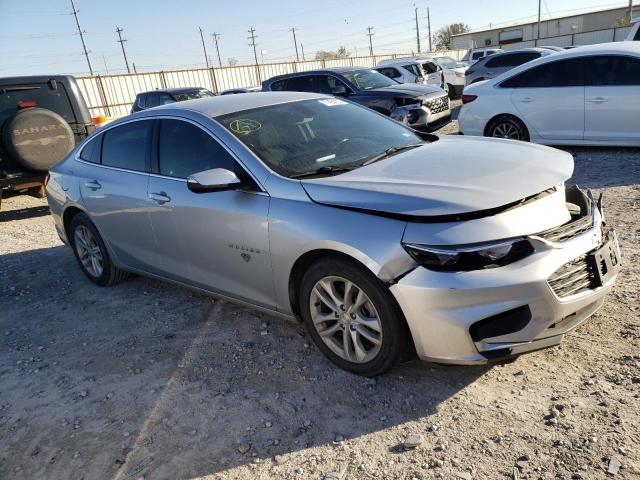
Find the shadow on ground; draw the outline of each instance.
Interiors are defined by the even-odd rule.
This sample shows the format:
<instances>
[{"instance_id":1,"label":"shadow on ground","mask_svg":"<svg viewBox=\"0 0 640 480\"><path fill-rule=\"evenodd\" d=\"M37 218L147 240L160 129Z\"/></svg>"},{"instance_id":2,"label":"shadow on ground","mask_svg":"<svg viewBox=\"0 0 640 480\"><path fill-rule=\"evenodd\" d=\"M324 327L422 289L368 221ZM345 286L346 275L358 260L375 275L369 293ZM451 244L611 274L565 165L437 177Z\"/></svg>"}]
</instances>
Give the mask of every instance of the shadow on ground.
<instances>
[{"instance_id":1,"label":"shadow on ground","mask_svg":"<svg viewBox=\"0 0 640 480\"><path fill-rule=\"evenodd\" d=\"M5 222L17 220L23 220L38 217L49 215L50 211L48 206L38 206L34 207L31 207L14 210L0 211L0 223Z\"/></svg>"},{"instance_id":2,"label":"shadow on ground","mask_svg":"<svg viewBox=\"0 0 640 480\"><path fill-rule=\"evenodd\" d=\"M82 275L69 248L57 247L0 256L0 274L4 275L0 293L0 456L0 478L100 478L129 479L148 474L153 478L191 478L219 472L256 461L322 444L331 444L337 437L354 438L433 415L444 402L488 371L483 367L446 367L416 362L399 367L379 380L369 380L346 373L331 365L313 345L302 326L160 282L134 277L113 288L97 288ZM9 457L19 470L2 471Z\"/></svg>"}]
</instances>

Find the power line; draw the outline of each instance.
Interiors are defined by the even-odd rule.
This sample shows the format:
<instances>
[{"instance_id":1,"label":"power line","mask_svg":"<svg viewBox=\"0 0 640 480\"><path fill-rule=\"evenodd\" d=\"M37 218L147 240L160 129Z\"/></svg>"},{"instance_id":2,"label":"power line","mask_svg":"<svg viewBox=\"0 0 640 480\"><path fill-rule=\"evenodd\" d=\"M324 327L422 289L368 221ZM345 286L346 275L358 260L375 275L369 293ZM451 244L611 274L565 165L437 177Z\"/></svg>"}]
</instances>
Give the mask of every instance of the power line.
<instances>
[{"instance_id":1,"label":"power line","mask_svg":"<svg viewBox=\"0 0 640 480\"><path fill-rule=\"evenodd\" d=\"M116 31L118 35L119 38L120 39L116 41L121 44L122 52L124 57L125 63L127 70L128 73L131 73L126 53L124 46L124 42L128 41L127 40L122 38L122 35L123 29L119 27L116 27Z\"/></svg>"},{"instance_id":2,"label":"power line","mask_svg":"<svg viewBox=\"0 0 640 480\"><path fill-rule=\"evenodd\" d=\"M218 40L220 38L220 34L219 34L216 32L215 32L211 34L211 36L215 44L215 46L219 63L219 66L222 67L221 57L220 54Z\"/></svg>"},{"instance_id":3,"label":"power line","mask_svg":"<svg viewBox=\"0 0 640 480\"><path fill-rule=\"evenodd\" d=\"M374 27L369 26L367 29L368 33L367 34L369 38L369 46L370 56L373 56L372 37L374 34L372 31Z\"/></svg>"},{"instance_id":4,"label":"power line","mask_svg":"<svg viewBox=\"0 0 640 480\"><path fill-rule=\"evenodd\" d=\"M208 68L210 68L209 58L208 57L205 44L202 27L199 27L199 32L201 37L201 41L204 53L206 66Z\"/></svg>"},{"instance_id":5,"label":"power line","mask_svg":"<svg viewBox=\"0 0 640 480\"><path fill-rule=\"evenodd\" d=\"M78 11L75 6L74 0L70 0L71 2L73 14L74 15L81 41L88 66L91 75L93 76L93 71L91 63L89 57L87 48L84 39L84 33L80 25L78 15Z\"/></svg>"},{"instance_id":6,"label":"power line","mask_svg":"<svg viewBox=\"0 0 640 480\"><path fill-rule=\"evenodd\" d=\"M417 8L414 3L415 21L416 34L417 48L417 52L421 52L420 37L419 29L418 16L418 8Z\"/></svg>"},{"instance_id":7,"label":"power line","mask_svg":"<svg viewBox=\"0 0 640 480\"><path fill-rule=\"evenodd\" d=\"M290 29L293 35L294 44L295 46L296 56L296 60L299 61L298 47L297 45L296 34L295 36L296 29L297 28L293 27Z\"/></svg>"}]
</instances>

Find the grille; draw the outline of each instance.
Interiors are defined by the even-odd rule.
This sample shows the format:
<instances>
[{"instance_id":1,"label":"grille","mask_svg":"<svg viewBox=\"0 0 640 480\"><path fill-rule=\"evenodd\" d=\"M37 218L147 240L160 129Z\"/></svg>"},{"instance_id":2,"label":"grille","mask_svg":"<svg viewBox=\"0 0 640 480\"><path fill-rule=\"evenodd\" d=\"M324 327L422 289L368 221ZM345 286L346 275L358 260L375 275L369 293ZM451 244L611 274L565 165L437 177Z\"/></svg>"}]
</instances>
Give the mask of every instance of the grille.
<instances>
[{"instance_id":1,"label":"grille","mask_svg":"<svg viewBox=\"0 0 640 480\"><path fill-rule=\"evenodd\" d=\"M561 298L576 294L585 291L596 288L596 281L592 266L588 260L587 255L583 255L561 267L549 277L548 283L556 295Z\"/></svg>"},{"instance_id":2,"label":"grille","mask_svg":"<svg viewBox=\"0 0 640 480\"><path fill-rule=\"evenodd\" d=\"M449 100L447 95L446 95L433 99L425 101L425 106L429 109L432 114L435 114L443 112L449 109Z\"/></svg>"},{"instance_id":3,"label":"grille","mask_svg":"<svg viewBox=\"0 0 640 480\"><path fill-rule=\"evenodd\" d=\"M536 235L550 241L557 242L563 242L575 237L589 230L593 227L593 220L590 214L581 217L576 220L572 220L569 222Z\"/></svg>"}]
</instances>

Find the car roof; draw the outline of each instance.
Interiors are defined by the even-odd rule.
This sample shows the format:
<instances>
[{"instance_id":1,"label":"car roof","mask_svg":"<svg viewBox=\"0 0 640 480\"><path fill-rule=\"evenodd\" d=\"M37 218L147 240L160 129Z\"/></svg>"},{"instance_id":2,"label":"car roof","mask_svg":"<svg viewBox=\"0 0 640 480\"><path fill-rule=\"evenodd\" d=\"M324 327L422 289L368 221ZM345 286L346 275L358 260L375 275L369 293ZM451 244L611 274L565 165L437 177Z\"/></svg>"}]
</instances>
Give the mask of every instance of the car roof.
<instances>
[{"instance_id":1,"label":"car roof","mask_svg":"<svg viewBox=\"0 0 640 480\"><path fill-rule=\"evenodd\" d=\"M51 80L62 81L71 81L75 82L75 78L70 75L38 75L34 76L26 76L4 77L0 77L0 84L10 84L33 83L45 83Z\"/></svg>"},{"instance_id":2,"label":"car roof","mask_svg":"<svg viewBox=\"0 0 640 480\"><path fill-rule=\"evenodd\" d=\"M403 58L389 59L380 60L375 68L391 65L400 64L417 63L421 63L416 57L401 57ZM419 57L422 59L427 57Z\"/></svg>"},{"instance_id":3,"label":"car roof","mask_svg":"<svg viewBox=\"0 0 640 480\"><path fill-rule=\"evenodd\" d=\"M144 111L143 113L150 112L151 115L155 112L161 113L162 110L188 110L200 113L210 117L215 117L226 114L268 106L276 105L305 100L328 98L334 98L330 96L312 93L302 92L288 92L257 92L252 95L229 95L209 97L155 107Z\"/></svg>"},{"instance_id":4,"label":"car roof","mask_svg":"<svg viewBox=\"0 0 640 480\"><path fill-rule=\"evenodd\" d=\"M150 93L181 93L190 92L196 90L206 90L206 87L177 87L173 88L166 88L146 91L144 92L140 92L138 95Z\"/></svg>"}]
</instances>

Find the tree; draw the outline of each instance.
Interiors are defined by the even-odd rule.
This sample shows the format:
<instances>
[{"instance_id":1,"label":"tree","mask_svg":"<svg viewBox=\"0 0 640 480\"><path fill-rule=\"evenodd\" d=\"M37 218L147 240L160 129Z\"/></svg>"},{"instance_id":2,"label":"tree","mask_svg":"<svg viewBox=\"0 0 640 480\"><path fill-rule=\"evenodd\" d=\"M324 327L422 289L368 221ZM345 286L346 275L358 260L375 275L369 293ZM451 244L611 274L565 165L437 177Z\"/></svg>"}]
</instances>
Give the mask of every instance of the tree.
<instances>
[{"instance_id":1,"label":"tree","mask_svg":"<svg viewBox=\"0 0 640 480\"><path fill-rule=\"evenodd\" d=\"M469 26L463 23L456 23L441 27L436 31L434 36L435 50L447 50L451 49L451 36L464 33L470 31Z\"/></svg>"},{"instance_id":2,"label":"tree","mask_svg":"<svg viewBox=\"0 0 640 480\"><path fill-rule=\"evenodd\" d=\"M315 59L318 60L329 60L350 57L350 52L344 46L340 46L336 51L327 51L321 50L316 52Z\"/></svg>"},{"instance_id":3,"label":"tree","mask_svg":"<svg viewBox=\"0 0 640 480\"><path fill-rule=\"evenodd\" d=\"M228 63L230 66L234 66L238 64L238 62L237 58L233 57L229 57L228 59Z\"/></svg>"},{"instance_id":4,"label":"tree","mask_svg":"<svg viewBox=\"0 0 640 480\"><path fill-rule=\"evenodd\" d=\"M631 26L631 22L629 17L630 16L626 15L617 20L615 26L616 27L627 27Z\"/></svg>"}]
</instances>

